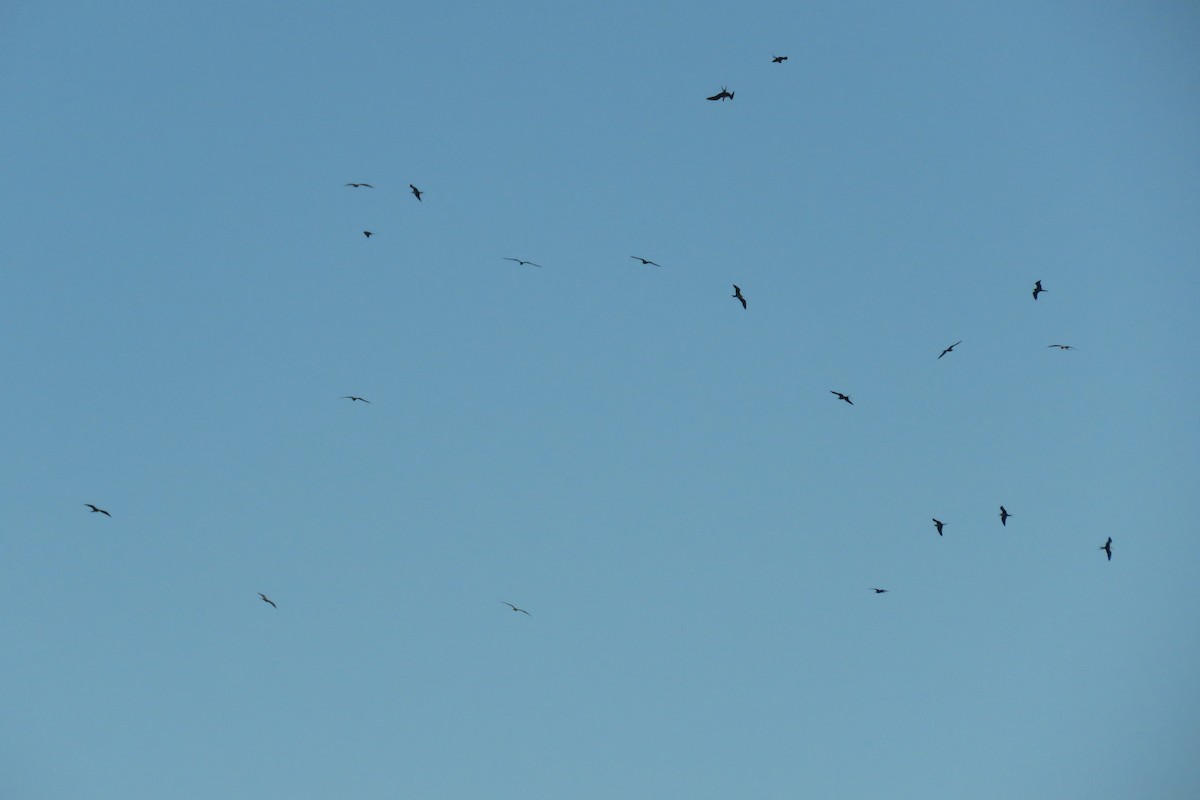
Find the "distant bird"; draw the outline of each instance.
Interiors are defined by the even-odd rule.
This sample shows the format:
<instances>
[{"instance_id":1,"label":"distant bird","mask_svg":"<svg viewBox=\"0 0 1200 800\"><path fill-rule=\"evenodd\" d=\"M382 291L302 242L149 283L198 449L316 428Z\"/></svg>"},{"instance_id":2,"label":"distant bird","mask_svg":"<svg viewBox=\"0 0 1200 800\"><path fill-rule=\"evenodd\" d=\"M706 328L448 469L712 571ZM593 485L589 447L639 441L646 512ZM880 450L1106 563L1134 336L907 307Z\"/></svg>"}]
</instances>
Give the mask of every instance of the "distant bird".
<instances>
[{"instance_id":1,"label":"distant bird","mask_svg":"<svg viewBox=\"0 0 1200 800\"><path fill-rule=\"evenodd\" d=\"M508 260L516 262L520 265L529 265L541 268L541 265L537 264L533 262L525 261L520 259L507 257L503 257L504 260Z\"/></svg>"},{"instance_id":2,"label":"distant bird","mask_svg":"<svg viewBox=\"0 0 1200 800\"><path fill-rule=\"evenodd\" d=\"M373 234L374 233L368 230L364 230L363 233L365 237L370 238Z\"/></svg>"},{"instance_id":3,"label":"distant bird","mask_svg":"<svg viewBox=\"0 0 1200 800\"><path fill-rule=\"evenodd\" d=\"M843 394L839 392L831 390L831 393L836 394L838 399L846 402L851 405L853 405L849 395Z\"/></svg>"},{"instance_id":4,"label":"distant bird","mask_svg":"<svg viewBox=\"0 0 1200 800\"><path fill-rule=\"evenodd\" d=\"M416 187L410 183L410 189L418 201L421 201L421 197L423 192Z\"/></svg>"},{"instance_id":5,"label":"distant bird","mask_svg":"<svg viewBox=\"0 0 1200 800\"><path fill-rule=\"evenodd\" d=\"M726 99L732 100L734 97L734 93L727 91L727 88L723 86L721 91L715 95L708 97L707 100L714 101L718 100L723 101Z\"/></svg>"},{"instance_id":6,"label":"distant bird","mask_svg":"<svg viewBox=\"0 0 1200 800\"><path fill-rule=\"evenodd\" d=\"M652 265L661 267L661 265L649 260L636 256L632 256L630 257L640 261L644 265Z\"/></svg>"},{"instance_id":7,"label":"distant bird","mask_svg":"<svg viewBox=\"0 0 1200 800\"><path fill-rule=\"evenodd\" d=\"M1013 515L1008 513L1002 504L1000 507L1000 513L999 515L1003 526L1006 526L1006 519Z\"/></svg>"},{"instance_id":8,"label":"distant bird","mask_svg":"<svg viewBox=\"0 0 1200 800\"><path fill-rule=\"evenodd\" d=\"M747 308L747 302L742 293L739 287L734 283L733 286L735 293L731 296L739 300L743 306L744 309Z\"/></svg>"},{"instance_id":9,"label":"distant bird","mask_svg":"<svg viewBox=\"0 0 1200 800\"><path fill-rule=\"evenodd\" d=\"M943 536L943 529L944 523L936 518L931 519L934 523L939 536Z\"/></svg>"},{"instance_id":10,"label":"distant bird","mask_svg":"<svg viewBox=\"0 0 1200 800\"><path fill-rule=\"evenodd\" d=\"M1073 346L1060 344L1052 344L1047 347L1053 348L1057 348L1064 351L1078 349Z\"/></svg>"},{"instance_id":11,"label":"distant bird","mask_svg":"<svg viewBox=\"0 0 1200 800\"><path fill-rule=\"evenodd\" d=\"M1107 558L1110 562L1112 555L1112 538L1108 537L1105 545L1097 548L1106 552Z\"/></svg>"},{"instance_id":12,"label":"distant bird","mask_svg":"<svg viewBox=\"0 0 1200 800\"><path fill-rule=\"evenodd\" d=\"M889 590L881 588L871 587L873 591L877 594L883 593L887 593Z\"/></svg>"},{"instance_id":13,"label":"distant bird","mask_svg":"<svg viewBox=\"0 0 1200 800\"><path fill-rule=\"evenodd\" d=\"M957 342L944 349L938 357L939 360L948 353L952 352L955 347L962 343L962 340Z\"/></svg>"},{"instance_id":14,"label":"distant bird","mask_svg":"<svg viewBox=\"0 0 1200 800\"><path fill-rule=\"evenodd\" d=\"M1033 299L1036 301L1040 293L1047 291L1048 290L1043 289L1040 280L1035 282L1035 286L1032 292Z\"/></svg>"},{"instance_id":15,"label":"distant bird","mask_svg":"<svg viewBox=\"0 0 1200 800\"><path fill-rule=\"evenodd\" d=\"M350 399L353 401L359 401L370 404L371 401L367 400L362 397L358 396L343 396L338 399Z\"/></svg>"},{"instance_id":16,"label":"distant bird","mask_svg":"<svg viewBox=\"0 0 1200 800\"><path fill-rule=\"evenodd\" d=\"M263 593L259 592L258 594L263 601L271 605L272 607L277 609L276 604L271 600Z\"/></svg>"},{"instance_id":17,"label":"distant bird","mask_svg":"<svg viewBox=\"0 0 1200 800\"><path fill-rule=\"evenodd\" d=\"M771 63L781 63L789 59L787 56L774 56Z\"/></svg>"},{"instance_id":18,"label":"distant bird","mask_svg":"<svg viewBox=\"0 0 1200 800\"><path fill-rule=\"evenodd\" d=\"M529 616L531 616L527 611L505 601L500 601L504 604L509 606L514 612L518 612L523 613Z\"/></svg>"},{"instance_id":19,"label":"distant bird","mask_svg":"<svg viewBox=\"0 0 1200 800\"><path fill-rule=\"evenodd\" d=\"M344 185L348 187L358 188L362 187L369 188L375 188L371 184L363 183L348 183Z\"/></svg>"},{"instance_id":20,"label":"distant bird","mask_svg":"<svg viewBox=\"0 0 1200 800\"><path fill-rule=\"evenodd\" d=\"M84 505L90 508L92 513L100 513L111 518L111 514L107 511L89 503L85 503Z\"/></svg>"}]
</instances>

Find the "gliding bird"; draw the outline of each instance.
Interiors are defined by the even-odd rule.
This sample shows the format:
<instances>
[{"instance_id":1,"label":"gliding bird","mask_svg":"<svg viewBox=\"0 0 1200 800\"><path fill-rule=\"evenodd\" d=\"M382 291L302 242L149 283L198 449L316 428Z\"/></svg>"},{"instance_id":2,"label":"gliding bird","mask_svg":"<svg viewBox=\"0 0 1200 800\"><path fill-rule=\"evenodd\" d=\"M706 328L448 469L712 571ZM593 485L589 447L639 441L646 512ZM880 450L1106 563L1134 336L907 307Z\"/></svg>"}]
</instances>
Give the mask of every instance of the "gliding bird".
<instances>
[{"instance_id":1,"label":"gliding bird","mask_svg":"<svg viewBox=\"0 0 1200 800\"><path fill-rule=\"evenodd\" d=\"M732 296L740 301L744 309L747 308L747 302L742 293L739 287L735 283L733 285L735 292Z\"/></svg>"},{"instance_id":2,"label":"gliding bird","mask_svg":"<svg viewBox=\"0 0 1200 800\"><path fill-rule=\"evenodd\" d=\"M1033 299L1036 301L1038 298L1039 293L1047 291L1042 288L1041 281L1039 280L1035 282L1035 286L1032 293Z\"/></svg>"},{"instance_id":3,"label":"gliding bird","mask_svg":"<svg viewBox=\"0 0 1200 800\"><path fill-rule=\"evenodd\" d=\"M271 600L263 593L259 592L258 594L263 601L271 605L272 607L277 609L276 604Z\"/></svg>"},{"instance_id":4,"label":"gliding bird","mask_svg":"<svg viewBox=\"0 0 1200 800\"><path fill-rule=\"evenodd\" d=\"M734 93L727 91L727 88L723 86L721 91L715 95L706 98L707 100L714 101L718 100L723 101L726 99L732 100L734 97Z\"/></svg>"},{"instance_id":5,"label":"gliding bird","mask_svg":"<svg viewBox=\"0 0 1200 800\"><path fill-rule=\"evenodd\" d=\"M410 189L418 201L421 201L421 195L424 193L416 187L410 183Z\"/></svg>"},{"instance_id":6,"label":"gliding bird","mask_svg":"<svg viewBox=\"0 0 1200 800\"><path fill-rule=\"evenodd\" d=\"M837 395L838 399L846 402L851 405L853 405L849 395L843 394L837 391L831 390L831 393Z\"/></svg>"},{"instance_id":7,"label":"gliding bird","mask_svg":"<svg viewBox=\"0 0 1200 800\"><path fill-rule=\"evenodd\" d=\"M943 536L943 529L944 523L936 518L932 518L939 536Z\"/></svg>"},{"instance_id":8,"label":"gliding bird","mask_svg":"<svg viewBox=\"0 0 1200 800\"><path fill-rule=\"evenodd\" d=\"M520 259L507 257L503 257L504 260L508 260L516 262L520 265L531 265L536 267L540 267L542 266L533 262L525 261Z\"/></svg>"},{"instance_id":9,"label":"gliding bird","mask_svg":"<svg viewBox=\"0 0 1200 800\"><path fill-rule=\"evenodd\" d=\"M1106 552L1107 558L1110 562L1112 555L1112 538L1108 537L1105 545L1097 548Z\"/></svg>"},{"instance_id":10,"label":"gliding bird","mask_svg":"<svg viewBox=\"0 0 1200 800\"><path fill-rule=\"evenodd\" d=\"M504 604L507 605L515 612L520 612L530 616L529 612L514 605L505 601L500 601Z\"/></svg>"},{"instance_id":11,"label":"gliding bird","mask_svg":"<svg viewBox=\"0 0 1200 800\"><path fill-rule=\"evenodd\" d=\"M632 256L630 257L640 261L644 265L652 265L656 266L661 267L661 265L649 260L636 256Z\"/></svg>"},{"instance_id":12,"label":"gliding bird","mask_svg":"<svg viewBox=\"0 0 1200 800\"><path fill-rule=\"evenodd\" d=\"M100 513L111 518L111 514L107 511L89 503L85 503L84 505L90 508L92 513Z\"/></svg>"},{"instance_id":13,"label":"gliding bird","mask_svg":"<svg viewBox=\"0 0 1200 800\"><path fill-rule=\"evenodd\" d=\"M1006 519L1013 515L1008 513L1002 504L1000 507L1000 514L999 514L1002 524L1002 526L1006 526Z\"/></svg>"},{"instance_id":14,"label":"gliding bird","mask_svg":"<svg viewBox=\"0 0 1200 800\"><path fill-rule=\"evenodd\" d=\"M962 343L962 340L959 341L951 345L942 351L938 358L939 359L948 353L952 352L955 347Z\"/></svg>"}]
</instances>

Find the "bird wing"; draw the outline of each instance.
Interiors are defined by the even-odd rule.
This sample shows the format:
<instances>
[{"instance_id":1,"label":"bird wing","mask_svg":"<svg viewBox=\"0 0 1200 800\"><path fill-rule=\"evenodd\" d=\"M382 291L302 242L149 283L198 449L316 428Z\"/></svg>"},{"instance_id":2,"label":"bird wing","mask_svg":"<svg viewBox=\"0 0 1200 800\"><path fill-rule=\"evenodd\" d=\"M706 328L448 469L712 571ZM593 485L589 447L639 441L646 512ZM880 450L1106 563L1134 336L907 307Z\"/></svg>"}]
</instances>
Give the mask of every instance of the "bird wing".
<instances>
[{"instance_id":1,"label":"bird wing","mask_svg":"<svg viewBox=\"0 0 1200 800\"><path fill-rule=\"evenodd\" d=\"M514 609L516 610L526 614L527 616L531 616L531 614L523 609Z\"/></svg>"},{"instance_id":2,"label":"bird wing","mask_svg":"<svg viewBox=\"0 0 1200 800\"><path fill-rule=\"evenodd\" d=\"M716 94L718 95L711 96L706 98L706 99L711 101L715 101L720 99L722 95L720 94Z\"/></svg>"}]
</instances>

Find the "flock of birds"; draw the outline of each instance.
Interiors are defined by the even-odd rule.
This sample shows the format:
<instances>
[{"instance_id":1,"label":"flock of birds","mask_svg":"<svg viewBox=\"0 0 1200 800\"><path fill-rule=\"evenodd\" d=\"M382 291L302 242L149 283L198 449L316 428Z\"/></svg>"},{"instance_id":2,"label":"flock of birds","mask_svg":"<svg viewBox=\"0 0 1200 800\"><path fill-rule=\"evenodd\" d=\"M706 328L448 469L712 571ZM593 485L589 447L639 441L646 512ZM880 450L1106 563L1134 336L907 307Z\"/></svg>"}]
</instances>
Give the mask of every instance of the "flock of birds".
<instances>
[{"instance_id":1,"label":"flock of birds","mask_svg":"<svg viewBox=\"0 0 1200 800\"><path fill-rule=\"evenodd\" d=\"M723 85L719 92L705 99L709 101L733 100L736 94ZM739 302L744 310L748 310L748 302L738 284L733 284L733 298ZM542 268L541 264L514 257L504 257L503 260L511 261L523 266ZM1112 559L1112 538L1108 537L1105 543L1097 549L1105 552L1108 562ZM374 190L375 185L365 182L347 182L344 187L356 189L365 188ZM853 406L851 395L835 390L829 390L837 399ZM1036 280L1032 292L1033 299L1037 301L1040 294L1047 292L1040 280ZM1013 515L1001 504L999 511L1000 524L1006 527L1008 519ZM507 601L499 601L514 612L532 616L529 611ZM630 257L645 266L662 267L656 262L637 255ZM938 361L951 352L963 341L959 340L943 349L937 357ZM92 513L102 514L111 518L110 512L91 503L85 503ZM410 183L409 190L417 201L422 201L424 191ZM946 523L936 518L931 518L937 533L941 537ZM1068 351L1077 349L1071 345L1056 343L1047 347ZM369 404L371 401L359 396L347 395L340 398ZM263 602L277 609L276 603L260 591L259 596ZM780 64L788 60L788 56L774 56L771 63ZM889 589L877 587L869 587L876 594L889 593ZM368 239L375 234L369 230L364 230L363 235Z\"/></svg>"}]
</instances>

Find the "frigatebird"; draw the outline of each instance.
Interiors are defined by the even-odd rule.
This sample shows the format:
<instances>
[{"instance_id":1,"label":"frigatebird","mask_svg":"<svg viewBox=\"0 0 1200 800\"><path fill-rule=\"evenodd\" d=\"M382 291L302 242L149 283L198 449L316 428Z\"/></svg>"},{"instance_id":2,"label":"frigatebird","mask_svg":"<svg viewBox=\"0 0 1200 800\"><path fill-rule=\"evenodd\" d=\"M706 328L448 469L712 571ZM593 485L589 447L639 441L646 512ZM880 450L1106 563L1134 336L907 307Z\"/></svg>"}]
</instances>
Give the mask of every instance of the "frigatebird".
<instances>
[{"instance_id":1,"label":"frigatebird","mask_svg":"<svg viewBox=\"0 0 1200 800\"><path fill-rule=\"evenodd\" d=\"M849 395L844 394L833 390L830 392L836 395L838 399L846 402L851 405L853 405Z\"/></svg>"},{"instance_id":2,"label":"frigatebird","mask_svg":"<svg viewBox=\"0 0 1200 800\"><path fill-rule=\"evenodd\" d=\"M1054 344L1047 346L1050 348L1057 348L1064 351L1069 350L1078 349L1073 346L1060 344Z\"/></svg>"},{"instance_id":3,"label":"frigatebird","mask_svg":"<svg viewBox=\"0 0 1200 800\"><path fill-rule=\"evenodd\" d=\"M873 591L877 594L883 593L887 593L889 590L881 588L871 587Z\"/></svg>"},{"instance_id":4,"label":"frigatebird","mask_svg":"<svg viewBox=\"0 0 1200 800\"><path fill-rule=\"evenodd\" d=\"M509 606L515 612L520 612L530 616L529 612L514 605L505 601L500 601L504 604Z\"/></svg>"},{"instance_id":5,"label":"frigatebird","mask_svg":"<svg viewBox=\"0 0 1200 800\"><path fill-rule=\"evenodd\" d=\"M371 184L363 183L348 183L344 185L348 187L358 188L362 187L369 188L375 188Z\"/></svg>"},{"instance_id":6,"label":"frigatebird","mask_svg":"<svg viewBox=\"0 0 1200 800\"><path fill-rule=\"evenodd\" d=\"M424 193L416 187L410 183L410 189L418 201L421 201L421 195Z\"/></svg>"},{"instance_id":7,"label":"frigatebird","mask_svg":"<svg viewBox=\"0 0 1200 800\"><path fill-rule=\"evenodd\" d=\"M1003 526L1006 526L1006 519L1013 515L1006 511L1005 507L1002 504L1000 507L1000 513L999 515Z\"/></svg>"},{"instance_id":8,"label":"frigatebird","mask_svg":"<svg viewBox=\"0 0 1200 800\"><path fill-rule=\"evenodd\" d=\"M649 260L643 258L638 256L632 256L630 257L640 261L644 265L652 265L661 267L661 265Z\"/></svg>"},{"instance_id":9,"label":"frigatebird","mask_svg":"<svg viewBox=\"0 0 1200 800\"><path fill-rule=\"evenodd\" d=\"M363 233L366 238L370 238L373 234L374 233L368 230L364 230Z\"/></svg>"},{"instance_id":10,"label":"frigatebird","mask_svg":"<svg viewBox=\"0 0 1200 800\"><path fill-rule=\"evenodd\" d=\"M708 100L713 101L729 99L732 100L734 97L734 93L728 91L727 88L723 86L721 91L715 95L705 98Z\"/></svg>"},{"instance_id":11,"label":"frigatebird","mask_svg":"<svg viewBox=\"0 0 1200 800\"><path fill-rule=\"evenodd\" d=\"M955 347L962 343L962 340L959 341L951 345L942 351L938 358L939 359L948 353L952 352Z\"/></svg>"},{"instance_id":12,"label":"frigatebird","mask_svg":"<svg viewBox=\"0 0 1200 800\"><path fill-rule=\"evenodd\" d=\"M744 309L747 308L747 302L742 293L739 287L734 283L733 286L735 293L731 296L739 300L743 306Z\"/></svg>"},{"instance_id":13,"label":"frigatebird","mask_svg":"<svg viewBox=\"0 0 1200 800\"><path fill-rule=\"evenodd\" d=\"M936 518L931 519L934 523L939 536L943 536L943 529L944 523Z\"/></svg>"},{"instance_id":14,"label":"frigatebird","mask_svg":"<svg viewBox=\"0 0 1200 800\"><path fill-rule=\"evenodd\" d=\"M1032 292L1033 299L1036 301L1038 298L1039 293L1045 292L1046 290L1042 288L1041 281L1039 280L1035 282L1035 286Z\"/></svg>"},{"instance_id":15,"label":"frigatebird","mask_svg":"<svg viewBox=\"0 0 1200 800\"><path fill-rule=\"evenodd\" d=\"M277 609L276 604L271 600L263 593L259 592L258 594L263 601L269 604L273 607Z\"/></svg>"},{"instance_id":16,"label":"frigatebird","mask_svg":"<svg viewBox=\"0 0 1200 800\"><path fill-rule=\"evenodd\" d=\"M350 399L353 401L359 401L370 404L371 401L367 400L362 397L358 396L343 396L338 399Z\"/></svg>"},{"instance_id":17,"label":"frigatebird","mask_svg":"<svg viewBox=\"0 0 1200 800\"><path fill-rule=\"evenodd\" d=\"M516 262L520 265L531 265L536 267L540 267L542 266L533 262L525 261L520 259L507 257L503 257L505 261L508 260Z\"/></svg>"},{"instance_id":18,"label":"frigatebird","mask_svg":"<svg viewBox=\"0 0 1200 800\"><path fill-rule=\"evenodd\" d=\"M111 514L107 511L94 505L89 503L85 503L84 505L90 508L92 513L100 513L111 518Z\"/></svg>"},{"instance_id":19,"label":"frigatebird","mask_svg":"<svg viewBox=\"0 0 1200 800\"><path fill-rule=\"evenodd\" d=\"M781 63L789 59L787 56L774 56L771 63Z\"/></svg>"},{"instance_id":20,"label":"frigatebird","mask_svg":"<svg viewBox=\"0 0 1200 800\"><path fill-rule=\"evenodd\" d=\"M1110 562L1112 555L1112 538L1108 537L1105 545L1097 548L1106 552L1107 558Z\"/></svg>"}]
</instances>

